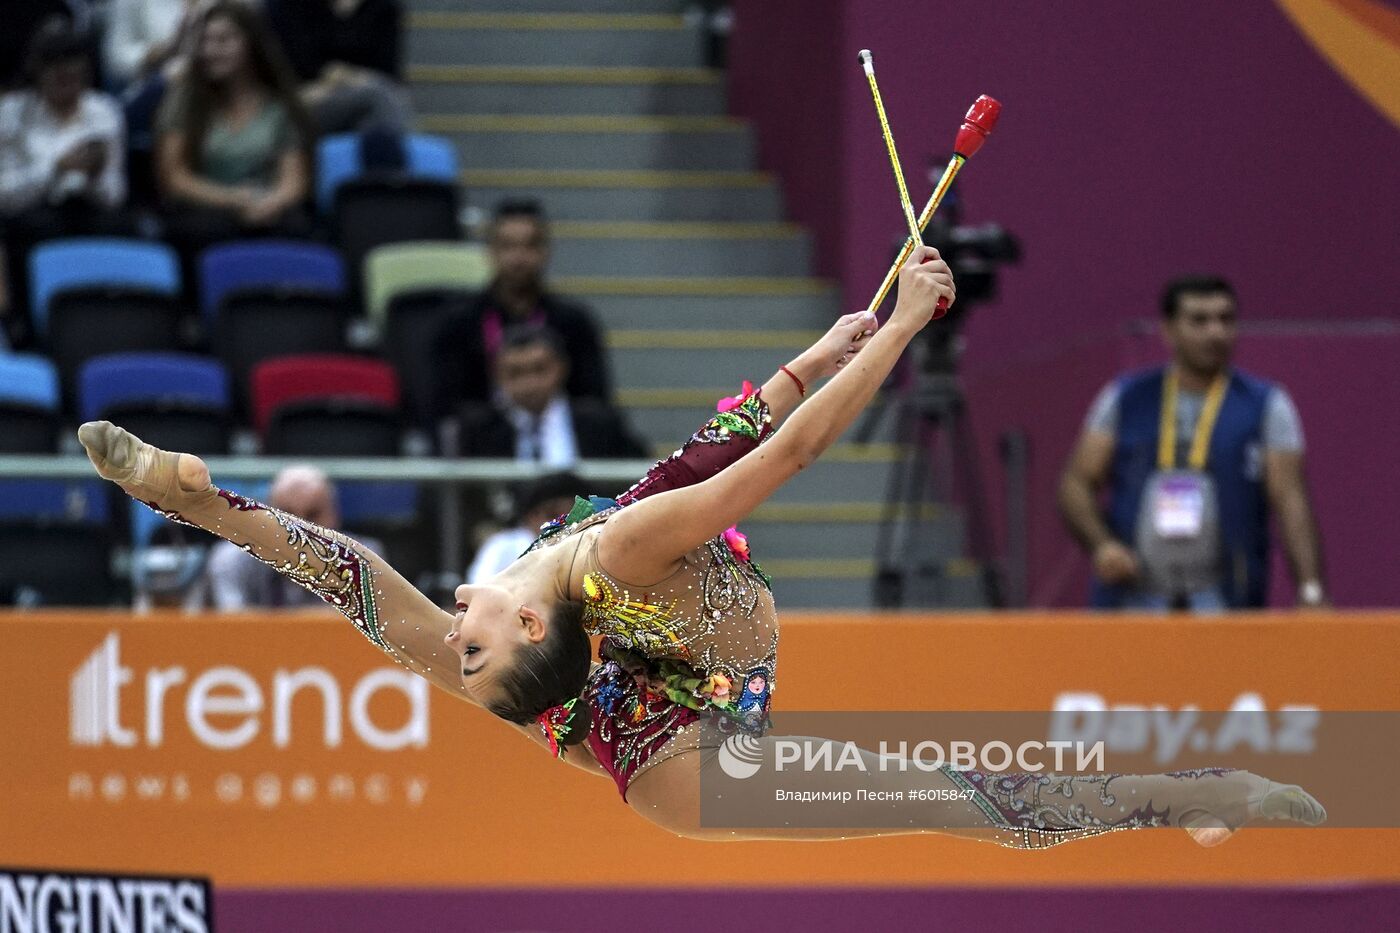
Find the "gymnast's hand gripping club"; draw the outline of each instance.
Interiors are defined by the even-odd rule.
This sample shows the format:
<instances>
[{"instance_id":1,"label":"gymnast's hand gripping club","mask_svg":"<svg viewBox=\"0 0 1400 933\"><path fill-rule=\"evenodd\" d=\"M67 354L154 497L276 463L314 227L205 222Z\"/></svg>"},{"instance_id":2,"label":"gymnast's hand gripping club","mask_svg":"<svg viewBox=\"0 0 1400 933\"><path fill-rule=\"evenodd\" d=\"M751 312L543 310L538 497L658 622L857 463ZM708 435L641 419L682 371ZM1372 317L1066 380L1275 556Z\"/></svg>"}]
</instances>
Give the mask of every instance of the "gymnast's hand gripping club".
<instances>
[{"instance_id":1,"label":"gymnast's hand gripping club","mask_svg":"<svg viewBox=\"0 0 1400 933\"><path fill-rule=\"evenodd\" d=\"M922 242L922 231L927 225L965 162L978 151L996 125L1002 106L998 101L983 94L976 100L967 113L955 140L954 153L917 221L918 233L907 240L867 308L870 313L877 311L895 282L901 269L916 245ZM933 318L940 317L946 310L946 304L940 299Z\"/></svg>"}]
</instances>

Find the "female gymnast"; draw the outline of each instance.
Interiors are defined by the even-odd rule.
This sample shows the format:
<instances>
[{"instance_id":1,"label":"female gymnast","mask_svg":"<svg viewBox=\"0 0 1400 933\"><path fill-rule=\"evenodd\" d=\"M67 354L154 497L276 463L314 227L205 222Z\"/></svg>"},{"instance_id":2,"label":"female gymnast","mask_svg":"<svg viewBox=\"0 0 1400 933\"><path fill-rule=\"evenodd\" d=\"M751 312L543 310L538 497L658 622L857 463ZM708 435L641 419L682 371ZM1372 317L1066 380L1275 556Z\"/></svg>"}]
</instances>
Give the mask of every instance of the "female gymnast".
<instances>
[{"instance_id":1,"label":"female gymnast","mask_svg":"<svg viewBox=\"0 0 1400 933\"><path fill-rule=\"evenodd\" d=\"M195 456L158 450L108 422L85 423L78 434L99 474L168 517L219 534L324 598L388 655L443 689L510 721L560 758L573 745L566 761L613 779L627 804L648 820L681 836L722 840L765 838L816 839L934 830L1033 849L1114 830L1156 826L1182 826L1201 844L1217 844L1251 819L1278 819L1315 825L1326 814L1306 792L1238 770L1216 769L1160 775L1008 775L948 769L917 774L940 799L919 806L923 825L906 829L719 829L700 822L700 769L719 743L702 737L702 713L761 736L776 683L778 625L767 579L734 526L836 441L875 394L910 341L929 322L939 299L955 300L953 275L934 249L919 246L901 271L898 304L883 327L868 313L845 315L817 342L755 391L748 384L683 446L617 499L578 499L571 513L546 524L528 551L488 583L457 588L455 615L444 612L358 542L212 485L206 465ZM845 771L782 776L786 787L818 791L842 788ZM853 826L888 823L888 803L871 801L844 810ZM908 790L912 773L890 774L889 783ZM834 377L803 404L807 384ZM604 636L594 664L588 634ZM868 790L881 771L859 777Z\"/></svg>"}]
</instances>

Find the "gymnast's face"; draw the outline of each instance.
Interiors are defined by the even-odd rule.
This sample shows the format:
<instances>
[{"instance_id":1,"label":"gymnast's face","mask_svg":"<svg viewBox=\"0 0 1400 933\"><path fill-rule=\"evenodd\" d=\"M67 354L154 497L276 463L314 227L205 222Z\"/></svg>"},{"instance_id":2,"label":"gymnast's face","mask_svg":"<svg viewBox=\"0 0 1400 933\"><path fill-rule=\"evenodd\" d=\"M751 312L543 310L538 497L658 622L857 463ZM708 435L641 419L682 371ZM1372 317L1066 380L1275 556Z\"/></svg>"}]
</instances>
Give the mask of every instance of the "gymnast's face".
<instances>
[{"instance_id":1,"label":"gymnast's face","mask_svg":"<svg viewBox=\"0 0 1400 933\"><path fill-rule=\"evenodd\" d=\"M452 626L444 641L459 657L458 667L464 688L475 701L487 706L498 697L500 677L514 666L517 653L527 645L537 644L544 639L546 628L544 618L532 609L523 605L505 588L489 584L459 586L455 592L457 613Z\"/></svg>"}]
</instances>

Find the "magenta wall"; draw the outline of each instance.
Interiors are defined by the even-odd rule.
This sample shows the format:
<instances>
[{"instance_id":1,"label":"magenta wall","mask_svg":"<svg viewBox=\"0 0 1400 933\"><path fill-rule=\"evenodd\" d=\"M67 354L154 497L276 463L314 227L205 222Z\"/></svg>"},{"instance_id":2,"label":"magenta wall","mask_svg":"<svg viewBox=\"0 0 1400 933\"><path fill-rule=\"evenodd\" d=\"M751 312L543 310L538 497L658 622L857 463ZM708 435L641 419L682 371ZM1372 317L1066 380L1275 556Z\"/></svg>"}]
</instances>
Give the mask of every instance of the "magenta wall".
<instances>
[{"instance_id":1,"label":"magenta wall","mask_svg":"<svg viewBox=\"0 0 1400 933\"><path fill-rule=\"evenodd\" d=\"M753 120L762 168L778 173L790 217L805 224L814 234L820 274L835 277L841 275L836 261L841 252L841 226L846 208L841 141L844 109L843 89L850 74L831 63L844 60L841 18L844 0L739 0L736 11L739 25L731 37L728 76L731 112Z\"/></svg>"},{"instance_id":2,"label":"magenta wall","mask_svg":"<svg viewBox=\"0 0 1400 933\"><path fill-rule=\"evenodd\" d=\"M293 930L303 933L380 933L387 930L448 930L470 933L528 930L540 933L585 933L658 929L687 933L725 928L822 933L853 930L1034 929L1043 933L1074 933L1087 929L1144 933L1190 930L1206 933L1244 929L1294 931L1380 929L1400 906L1400 887L1360 884L1325 887L1204 888L960 889L899 890L705 889L576 889L371 891L216 890L216 924L221 933Z\"/></svg>"},{"instance_id":3,"label":"magenta wall","mask_svg":"<svg viewBox=\"0 0 1400 933\"><path fill-rule=\"evenodd\" d=\"M968 328L967 381L984 447L1011 425L1033 427L1031 591L1037 605L1075 603L1085 594L1084 570L1049 507L1053 482L1092 391L1129 361L1151 362L1156 352L1125 351L1118 336L1129 319L1151 319L1162 282L1181 272L1217 271L1236 282L1245 318L1319 322L1321 331L1293 338L1245 337L1239 362L1290 387L1299 401L1312 446L1310 461L1337 598L1342 605L1400 604L1396 506L1384 465L1400 459L1399 338L1325 334L1326 325L1349 319L1400 319L1395 300L1400 284L1400 133L1317 54L1276 5L1267 2L1128 5L1102 0L1041 4L957 0L846 0L810 19L788 0L739 0L733 106L758 123L765 166L783 174L793 217L818 229L822 271L839 277L851 305L863 303L884 271L890 243L903 225L857 50L870 47L916 203L926 199L925 156L946 149L968 104L981 92L999 97L1007 108L997 133L958 180L967 222L999 221L1021 235L1026 261L1005 274L1001 302L978 311ZM840 203L811 198L810 192L834 192ZM800 106L792 104L797 86L808 90ZM834 72L840 94L829 97Z\"/></svg>"}]
</instances>

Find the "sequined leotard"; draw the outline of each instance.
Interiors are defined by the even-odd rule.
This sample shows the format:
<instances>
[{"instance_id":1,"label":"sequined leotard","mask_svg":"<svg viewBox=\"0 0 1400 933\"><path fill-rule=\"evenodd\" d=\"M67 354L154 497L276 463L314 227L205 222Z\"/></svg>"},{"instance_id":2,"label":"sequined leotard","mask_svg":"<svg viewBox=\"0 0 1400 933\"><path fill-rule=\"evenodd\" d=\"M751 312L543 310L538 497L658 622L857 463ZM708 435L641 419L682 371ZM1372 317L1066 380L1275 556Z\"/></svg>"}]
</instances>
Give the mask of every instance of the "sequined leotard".
<instances>
[{"instance_id":1,"label":"sequined leotard","mask_svg":"<svg viewBox=\"0 0 1400 933\"><path fill-rule=\"evenodd\" d=\"M723 715L738 728L762 730L776 683L778 624L768 578L749 555L746 538L734 528L691 550L668 578L645 585L619 579L598 563L596 535L581 542L575 537L640 498L703 480L738 459L768 436L772 421L760 396L746 389L737 404L716 415L679 450L653 467L643 479L616 500L579 500L572 512L546 525L532 548L578 546L576 561L583 570L586 630L604 639L583 695L591 713L590 750L615 780L623 797L633 779L662 760L699 747L699 726L690 727L706 709Z\"/></svg>"}]
</instances>

